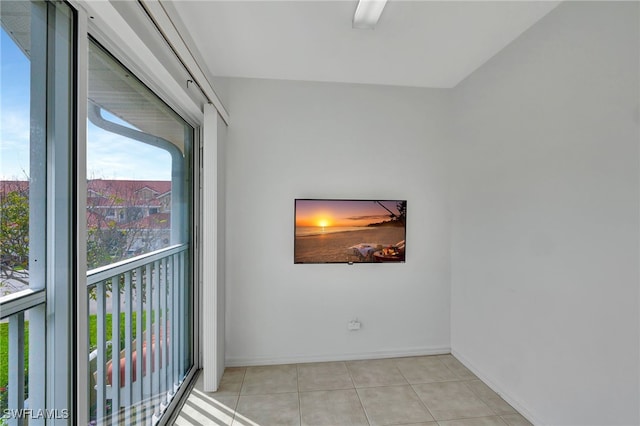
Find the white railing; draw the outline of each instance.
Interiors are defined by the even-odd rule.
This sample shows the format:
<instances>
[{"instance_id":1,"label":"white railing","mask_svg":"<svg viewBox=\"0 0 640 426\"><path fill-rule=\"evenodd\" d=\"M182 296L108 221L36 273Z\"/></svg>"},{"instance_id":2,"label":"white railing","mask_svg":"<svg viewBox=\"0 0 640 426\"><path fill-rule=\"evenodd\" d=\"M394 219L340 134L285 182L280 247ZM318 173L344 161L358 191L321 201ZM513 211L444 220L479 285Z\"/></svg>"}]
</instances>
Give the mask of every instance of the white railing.
<instances>
[{"instance_id":1,"label":"white railing","mask_svg":"<svg viewBox=\"0 0 640 426\"><path fill-rule=\"evenodd\" d=\"M9 409L20 410L25 408L25 393L24 384L25 380L24 361L25 312L20 312L8 317L8 358L9 362L7 390L2 389L5 393L8 390L7 400ZM17 416L6 420L6 424L11 425L22 425L23 421ZM0 420L0 424L4 423Z\"/></svg>"},{"instance_id":2,"label":"white railing","mask_svg":"<svg viewBox=\"0 0 640 426\"><path fill-rule=\"evenodd\" d=\"M39 406L44 394L44 364L39 362L38 353L44 352L44 324L42 320L44 311L45 293L44 289L35 290L29 288L0 298L0 321L7 324L8 337L5 350L8 362L7 369L7 382L2 384L0 391L0 425L17 426L27 424L24 410L35 406ZM31 367L27 368L25 357L31 361ZM26 340L29 339L30 350L27 350Z\"/></svg>"},{"instance_id":3,"label":"white railing","mask_svg":"<svg viewBox=\"0 0 640 426\"><path fill-rule=\"evenodd\" d=\"M158 251L89 271L87 275L88 285L90 321L92 314L96 316L95 336L89 336L96 343L90 355L92 420L97 424L149 424L163 412L182 381L187 367L188 352L185 337L188 325L186 311L188 245L176 245ZM108 320L109 314L111 318L110 327Z\"/></svg>"}]
</instances>

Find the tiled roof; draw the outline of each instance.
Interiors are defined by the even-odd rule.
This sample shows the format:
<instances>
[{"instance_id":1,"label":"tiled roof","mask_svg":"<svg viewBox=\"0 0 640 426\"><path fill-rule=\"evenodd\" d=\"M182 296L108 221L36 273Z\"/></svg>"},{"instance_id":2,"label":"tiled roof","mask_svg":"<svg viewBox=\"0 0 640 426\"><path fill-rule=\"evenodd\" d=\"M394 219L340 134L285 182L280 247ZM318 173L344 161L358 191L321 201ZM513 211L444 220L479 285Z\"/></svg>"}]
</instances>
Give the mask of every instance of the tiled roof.
<instances>
[{"instance_id":1,"label":"tiled roof","mask_svg":"<svg viewBox=\"0 0 640 426\"><path fill-rule=\"evenodd\" d=\"M141 219L133 222L120 224L118 227L121 229L170 229L170 213L155 213L157 214L152 214Z\"/></svg>"},{"instance_id":2,"label":"tiled roof","mask_svg":"<svg viewBox=\"0 0 640 426\"><path fill-rule=\"evenodd\" d=\"M27 193L29 189L29 182L27 181L3 180L0 180L0 195L4 195L11 192L17 191L23 193Z\"/></svg>"},{"instance_id":3,"label":"tiled roof","mask_svg":"<svg viewBox=\"0 0 640 426\"><path fill-rule=\"evenodd\" d=\"M101 195L108 195L116 193L125 194L132 194L143 189L147 188L153 191L156 196L163 195L171 191L171 181L147 180L118 180L92 179L87 181L87 189ZM29 186L29 181L15 180L0 180L0 193L5 193L17 190L24 191L28 190Z\"/></svg>"},{"instance_id":4,"label":"tiled roof","mask_svg":"<svg viewBox=\"0 0 640 426\"><path fill-rule=\"evenodd\" d=\"M146 188L149 189L155 193L155 195L160 195L165 193L171 191L171 181L130 180L115 180L94 179L86 181L88 190L94 191L99 194L106 195L106 194L119 193L127 194L136 192Z\"/></svg>"},{"instance_id":5,"label":"tiled roof","mask_svg":"<svg viewBox=\"0 0 640 426\"><path fill-rule=\"evenodd\" d=\"M96 179L87 181L87 186L89 194L87 201L87 205L91 207L105 207L128 206L161 207L162 205L158 198L161 195L171 192L171 181L125 180L110 180ZM145 197L143 191L144 189L152 191L152 198Z\"/></svg>"},{"instance_id":6,"label":"tiled roof","mask_svg":"<svg viewBox=\"0 0 640 426\"><path fill-rule=\"evenodd\" d=\"M92 228L105 228L116 226L120 229L170 229L170 213L157 213L149 215L139 220L127 223L118 223L112 218L106 216L109 209L127 207L146 207L159 208L163 207L162 198L171 195L171 181L131 180L114 180L94 179L87 181L88 196L87 201L87 227ZM29 187L29 181L0 181L0 195L15 191L28 193ZM152 190L152 198L144 197L143 190Z\"/></svg>"}]
</instances>

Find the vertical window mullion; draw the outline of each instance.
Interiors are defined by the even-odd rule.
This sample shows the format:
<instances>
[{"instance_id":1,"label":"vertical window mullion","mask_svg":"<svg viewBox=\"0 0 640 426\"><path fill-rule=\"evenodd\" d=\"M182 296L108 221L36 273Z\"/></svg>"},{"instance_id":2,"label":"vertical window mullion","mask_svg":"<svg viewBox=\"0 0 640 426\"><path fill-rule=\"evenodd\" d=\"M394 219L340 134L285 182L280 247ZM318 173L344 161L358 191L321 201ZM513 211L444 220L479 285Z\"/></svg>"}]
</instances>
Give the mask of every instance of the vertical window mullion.
<instances>
[{"instance_id":1,"label":"vertical window mullion","mask_svg":"<svg viewBox=\"0 0 640 426\"><path fill-rule=\"evenodd\" d=\"M86 244L87 238L86 199L87 187L86 180L87 110L86 100L88 95L88 38L87 21L88 17L83 8L76 11L75 40L75 119L75 156L74 160L76 174L75 178L76 186L75 206L76 218L75 228L76 260L76 316L75 320L76 338L74 353L77 354L75 403L77 424L84 425L89 424L90 414L90 393L82 390L89 388L91 381L90 376L89 357L82 356L84 349L89 347L89 310L89 303L87 283L87 253Z\"/></svg>"},{"instance_id":2,"label":"vertical window mullion","mask_svg":"<svg viewBox=\"0 0 640 426\"><path fill-rule=\"evenodd\" d=\"M20 312L10 318L12 358L10 362L11 388L15 390L12 407L29 409L14 419L16 423L34 425L75 423L73 416L73 403L75 368L72 346L74 331L73 327L75 268L74 225L77 221L74 209L75 193L75 163L73 157L75 112L74 103L75 84L74 59L74 12L66 2L35 0L3 3L0 16L3 40L11 39L10 49L3 56L3 71L5 59L20 72L10 72L14 86L2 86L2 102L7 102L21 119L16 128L28 131L26 136L19 135L14 167L22 168L21 181L15 173L11 197L6 199L11 209L21 209L15 239L23 245L15 249L11 267L20 272L19 282L34 292L23 298ZM28 153L27 164L22 164L23 151ZM22 219L27 220L28 230L24 228ZM3 134L2 143L11 142Z\"/></svg>"},{"instance_id":3,"label":"vertical window mullion","mask_svg":"<svg viewBox=\"0 0 640 426\"><path fill-rule=\"evenodd\" d=\"M47 77L47 5L43 2L31 2L31 41L30 60L31 64L30 81L30 133L29 208L29 269L30 287L34 289L45 289L47 260L46 255L47 213L47 101L46 97ZM46 306L44 304L29 310L30 331L29 368L28 375L29 385L29 404L31 408L46 408ZM44 425L44 419L31 419L31 425Z\"/></svg>"},{"instance_id":4,"label":"vertical window mullion","mask_svg":"<svg viewBox=\"0 0 640 426\"><path fill-rule=\"evenodd\" d=\"M71 10L65 5L48 3L47 75L46 105L47 113L47 168L48 172L47 191L47 325L46 329L47 359L46 365L47 371L47 408L73 414L73 397L75 366L71 352L73 335L72 320L72 310L76 308L72 298L75 279L73 240L75 217L74 209L74 168L72 164L73 112L73 19ZM70 419L59 419L60 423L68 423Z\"/></svg>"}]
</instances>

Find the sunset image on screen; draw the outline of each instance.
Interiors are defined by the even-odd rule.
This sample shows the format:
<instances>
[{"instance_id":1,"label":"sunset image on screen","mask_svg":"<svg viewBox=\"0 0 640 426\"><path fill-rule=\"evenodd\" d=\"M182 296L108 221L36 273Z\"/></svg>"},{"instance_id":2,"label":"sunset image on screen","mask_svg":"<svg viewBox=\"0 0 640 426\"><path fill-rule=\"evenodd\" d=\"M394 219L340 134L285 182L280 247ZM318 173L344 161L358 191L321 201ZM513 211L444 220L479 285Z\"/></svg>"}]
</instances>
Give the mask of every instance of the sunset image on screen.
<instances>
[{"instance_id":1,"label":"sunset image on screen","mask_svg":"<svg viewBox=\"0 0 640 426\"><path fill-rule=\"evenodd\" d=\"M405 262L405 252L406 200L341 200L299 199L295 201L295 263L326 263Z\"/></svg>"}]
</instances>

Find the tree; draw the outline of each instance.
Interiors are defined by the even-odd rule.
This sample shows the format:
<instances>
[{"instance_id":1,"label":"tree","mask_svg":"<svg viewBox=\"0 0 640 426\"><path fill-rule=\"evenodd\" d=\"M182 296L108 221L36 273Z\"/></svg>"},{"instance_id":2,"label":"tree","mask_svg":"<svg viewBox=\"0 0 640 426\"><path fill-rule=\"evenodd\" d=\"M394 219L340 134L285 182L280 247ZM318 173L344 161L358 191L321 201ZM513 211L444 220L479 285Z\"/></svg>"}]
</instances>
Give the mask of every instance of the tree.
<instances>
[{"instance_id":1,"label":"tree","mask_svg":"<svg viewBox=\"0 0 640 426\"><path fill-rule=\"evenodd\" d=\"M106 265L167 246L169 242L169 212L158 213L163 207L157 203L150 208L150 197L140 196L140 186L131 181L119 181L95 179L89 181L89 196L87 200L87 265L89 270ZM29 180L0 181L0 288L5 287L5 293L12 291L7 286L20 284L29 285Z\"/></svg>"},{"instance_id":2,"label":"tree","mask_svg":"<svg viewBox=\"0 0 640 426\"><path fill-rule=\"evenodd\" d=\"M87 231L88 232L87 247L87 266L88 270L113 263L124 258L127 247L127 238L126 231L119 230L115 222L109 221L104 227L98 226L90 226Z\"/></svg>"},{"instance_id":3,"label":"tree","mask_svg":"<svg viewBox=\"0 0 640 426\"><path fill-rule=\"evenodd\" d=\"M404 200L403 201L399 201L396 205L396 207L399 213L397 217L397 220L401 222L404 226L406 223L406 218L407 202L408 201Z\"/></svg>"},{"instance_id":4,"label":"tree","mask_svg":"<svg viewBox=\"0 0 640 426\"><path fill-rule=\"evenodd\" d=\"M4 287L11 281L16 281L28 285L29 239L29 206L28 189L22 187L16 182L15 186L3 185L0 194L0 287Z\"/></svg>"},{"instance_id":5,"label":"tree","mask_svg":"<svg viewBox=\"0 0 640 426\"><path fill-rule=\"evenodd\" d=\"M88 182L89 196L87 200L88 232L88 269L100 267L166 246L168 241L164 234L169 234L168 225L169 213L158 214L159 206L150 206L153 197L148 194L143 196L143 188L130 181L122 181L94 179Z\"/></svg>"}]
</instances>

